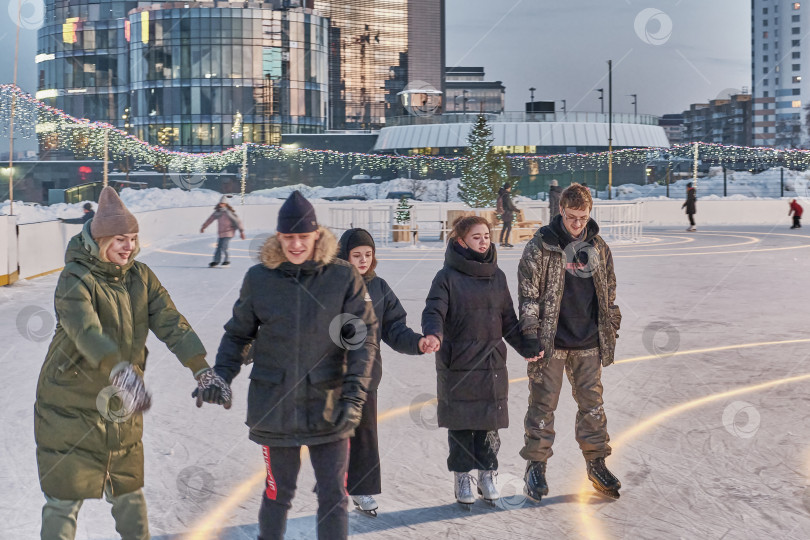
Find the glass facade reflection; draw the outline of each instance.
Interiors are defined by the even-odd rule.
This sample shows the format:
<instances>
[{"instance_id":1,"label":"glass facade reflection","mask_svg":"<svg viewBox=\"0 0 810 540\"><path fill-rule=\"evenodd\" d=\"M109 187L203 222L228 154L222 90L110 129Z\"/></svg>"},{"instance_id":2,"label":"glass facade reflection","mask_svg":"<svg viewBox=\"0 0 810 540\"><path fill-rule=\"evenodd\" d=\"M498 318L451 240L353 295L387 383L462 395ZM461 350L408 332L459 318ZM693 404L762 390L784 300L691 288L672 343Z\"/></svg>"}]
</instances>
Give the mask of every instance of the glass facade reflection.
<instances>
[{"instance_id":1,"label":"glass facade reflection","mask_svg":"<svg viewBox=\"0 0 810 540\"><path fill-rule=\"evenodd\" d=\"M307 9L273 10L270 3L267 8L221 7L202 7L191 2L186 9L174 4L135 2L109 2L97 4L60 0L46 2L46 23L40 31L37 64L39 73L38 98L73 115L111 123L151 143L192 152L213 151L243 142L280 143L282 133L318 133L327 128L329 20Z\"/></svg>"},{"instance_id":2,"label":"glass facade reflection","mask_svg":"<svg viewBox=\"0 0 810 540\"><path fill-rule=\"evenodd\" d=\"M378 129L385 125L385 118L403 114L396 94L404 89L408 81L408 0L315 0L314 7L331 21L330 40L330 96L331 112L330 129Z\"/></svg>"},{"instance_id":3,"label":"glass facade reflection","mask_svg":"<svg viewBox=\"0 0 810 540\"><path fill-rule=\"evenodd\" d=\"M320 133L326 128L328 90L328 20L305 10L276 11L264 9L201 8L197 9L166 9L135 12L128 17L131 30L130 69L133 134L152 143L195 151L199 148L225 147L244 142L280 144L282 133Z\"/></svg>"}]
</instances>

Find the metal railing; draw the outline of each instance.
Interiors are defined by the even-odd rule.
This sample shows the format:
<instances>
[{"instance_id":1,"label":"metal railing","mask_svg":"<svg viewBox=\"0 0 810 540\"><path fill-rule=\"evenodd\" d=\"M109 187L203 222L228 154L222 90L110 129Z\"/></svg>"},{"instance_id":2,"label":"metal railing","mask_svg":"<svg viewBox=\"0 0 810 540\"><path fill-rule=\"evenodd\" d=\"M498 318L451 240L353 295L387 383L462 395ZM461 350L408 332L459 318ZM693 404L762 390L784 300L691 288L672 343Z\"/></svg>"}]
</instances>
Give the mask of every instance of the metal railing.
<instances>
[{"instance_id":1,"label":"metal railing","mask_svg":"<svg viewBox=\"0 0 810 540\"><path fill-rule=\"evenodd\" d=\"M386 127L417 125L469 123L475 122L478 116L483 115L490 123L517 122L545 122L608 123L609 117L608 113L585 112L529 113L517 111L507 111L500 113L477 113L473 112L461 113L449 113L421 116L399 116L386 119ZM613 123L624 124L658 125L658 117L652 115L621 113L613 113Z\"/></svg>"},{"instance_id":2,"label":"metal railing","mask_svg":"<svg viewBox=\"0 0 810 540\"><path fill-rule=\"evenodd\" d=\"M329 220L328 225L338 236L349 229L359 227L368 230L378 245L387 246L393 241L395 229L400 233L404 233L409 242L414 244L425 241L441 241L447 238L452 226L447 220L448 210L461 210L472 211L479 215L493 209L472 209L456 203L416 203L409 211L411 220L400 225L396 221L396 204L373 203L360 208L333 207L329 209ZM607 240L634 242L640 240L643 235L642 218L642 202L599 202L594 205L591 215L600 226L600 234ZM528 222L539 222L546 225L549 221L548 203L541 203L522 204L523 218ZM513 227L513 234L520 230L524 230L533 234L540 227L536 223L527 228L516 222Z\"/></svg>"}]
</instances>

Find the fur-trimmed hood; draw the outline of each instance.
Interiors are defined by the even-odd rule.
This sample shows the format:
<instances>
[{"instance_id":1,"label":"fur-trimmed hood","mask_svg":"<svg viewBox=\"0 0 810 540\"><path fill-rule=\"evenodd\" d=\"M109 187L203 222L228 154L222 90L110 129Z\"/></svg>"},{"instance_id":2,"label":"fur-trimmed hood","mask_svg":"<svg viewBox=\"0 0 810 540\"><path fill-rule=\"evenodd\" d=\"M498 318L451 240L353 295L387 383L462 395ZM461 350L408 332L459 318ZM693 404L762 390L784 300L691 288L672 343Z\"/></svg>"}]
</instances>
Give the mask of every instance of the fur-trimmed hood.
<instances>
[{"instance_id":1,"label":"fur-trimmed hood","mask_svg":"<svg viewBox=\"0 0 810 540\"><path fill-rule=\"evenodd\" d=\"M316 243L314 255L312 261L318 266L329 264L335 261L338 250L338 243L334 234L328 229L320 225L318 229L320 236ZM276 235L271 235L263 245L260 252L260 259L263 265L270 269L276 269L284 263L291 264L284 254L281 244Z\"/></svg>"}]
</instances>

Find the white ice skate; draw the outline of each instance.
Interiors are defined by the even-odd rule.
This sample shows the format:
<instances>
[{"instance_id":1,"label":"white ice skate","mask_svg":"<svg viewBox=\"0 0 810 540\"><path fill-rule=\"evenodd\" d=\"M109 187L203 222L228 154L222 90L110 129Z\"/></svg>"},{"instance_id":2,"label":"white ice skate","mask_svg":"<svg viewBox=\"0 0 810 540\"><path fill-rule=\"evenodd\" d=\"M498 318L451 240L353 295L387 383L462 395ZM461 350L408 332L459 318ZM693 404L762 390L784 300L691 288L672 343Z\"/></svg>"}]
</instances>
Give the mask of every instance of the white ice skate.
<instances>
[{"instance_id":1,"label":"white ice skate","mask_svg":"<svg viewBox=\"0 0 810 540\"><path fill-rule=\"evenodd\" d=\"M454 489L457 502L465 506L469 509L475 501L475 498L472 491L472 482L474 481L472 475L468 473L464 473L454 472L454 477L455 481L454 485Z\"/></svg>"},{"instance_id":2,"label":"white ice skate","mask_svg":"<svg viewBox=\"0 0 810 540\"><path fill-rule=\"evenodd\" d=\"M493 470L478 470L478 486L477 491L484 501L490 504L494 504L494 501L499 499L500 495L496 486L496 482L497 472Z\"/></svg>"},{"instance_id":3,"label":"white ice skate","mask_svg":"<svg viewBox=\"0 0 810 540\"><path fill-rule=\"evenodd\" d=\"M695 226L691 226L685 230L688 232L692 232L696 231L696 227Z\"/></svg>"},{"instance_id":4,"label":"white ice skate","mask_svg":"<svg viewBox=\"0 0 810 540\"><path fill-rule=\"evenodd\" d=\"M360 511L372 517L376 517L377 513L378 505L373 496L369 495L360 495L356 496L350 496L356 508Z\"/></svg>"}]
</instances>

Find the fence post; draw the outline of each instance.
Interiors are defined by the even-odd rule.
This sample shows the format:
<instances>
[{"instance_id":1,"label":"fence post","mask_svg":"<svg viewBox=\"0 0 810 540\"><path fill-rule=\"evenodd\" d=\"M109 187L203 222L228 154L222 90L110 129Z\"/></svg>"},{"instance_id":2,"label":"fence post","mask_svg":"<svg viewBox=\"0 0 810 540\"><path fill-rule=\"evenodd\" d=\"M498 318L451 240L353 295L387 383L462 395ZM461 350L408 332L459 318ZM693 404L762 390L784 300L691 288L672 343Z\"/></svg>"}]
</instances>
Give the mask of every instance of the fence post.
<instances>
[{"instance_id":1,"label":"fence post","mask_svg":"<svg viewBox=\"0 0 810 540\"><path fill-rule=\"evenodd\" d=\"M723 165L723 170L724 190L724 197L728 196L727 195L727 170L725 165Z\"/></svg>"},{"instance_id":2,"label":"fence post","mask_svg":"<svg viewBox=\"0 0 810 540\"><path fill-rule=\"evenodd\" d=\"M784 197L784 167L780 168L780 197Z\"/></svg>"},{"instance_id":3,"label":"fence post","mask_svg":"<svg viewBox=\"0 0 810 540\"><path fill-rule=\"evenodd\" d=\"M669 191L670 186L671 168L671 164L668 160L667 166L666 179L666 195L668 199L670 196L670 189Z\"/></svg>"}]
</instances>

